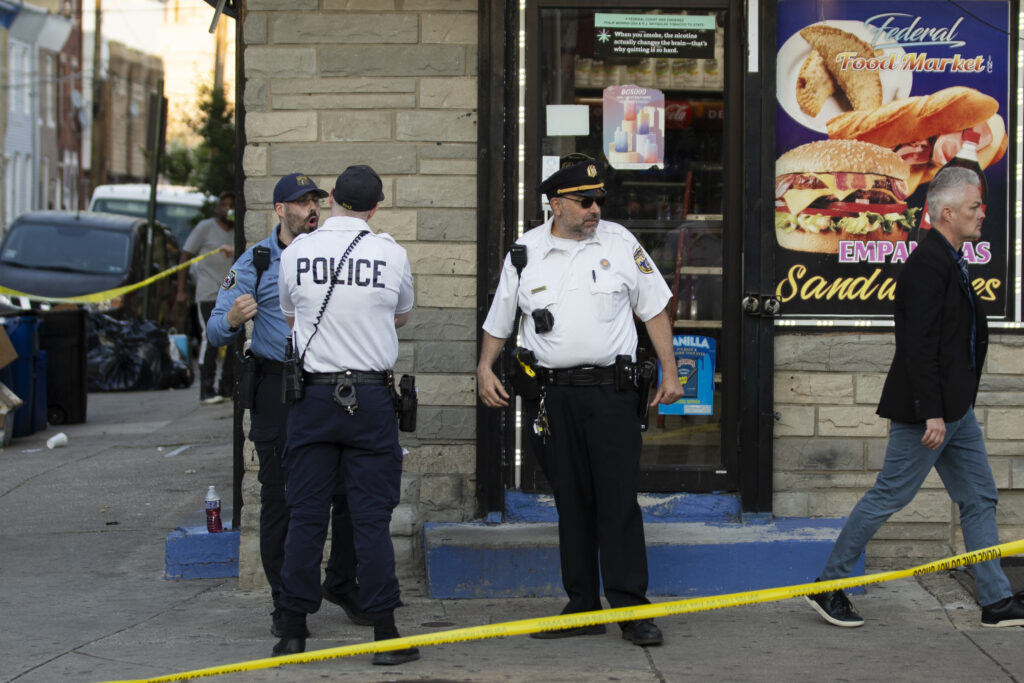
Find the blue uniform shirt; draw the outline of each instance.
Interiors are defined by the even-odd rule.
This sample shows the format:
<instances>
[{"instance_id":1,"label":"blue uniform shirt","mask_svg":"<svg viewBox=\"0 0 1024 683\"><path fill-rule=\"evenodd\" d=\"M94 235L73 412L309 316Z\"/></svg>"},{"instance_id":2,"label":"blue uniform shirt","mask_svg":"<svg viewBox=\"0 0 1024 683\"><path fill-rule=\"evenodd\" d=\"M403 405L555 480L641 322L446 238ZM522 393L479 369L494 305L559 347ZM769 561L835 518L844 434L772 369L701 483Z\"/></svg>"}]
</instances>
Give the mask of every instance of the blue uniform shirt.
<instances>
[{"instance_id":1,"label":"blue uniform shirt","mask_svg":"<svg viewBox=\"0 0 1024 683\"><path fill-rule=\"evenodd\" d=\"M279 300L278 277L282 250L278 242L279 224L270 236L256 244L269 247L271 254L269 266L260 279L259 292L254 294L257 273L252 263L252 249L247 249L234 264L218 291L215 307L207 324L208 341L216 346L224 346L234 341L242 328L232 332L226 317L236 298L244 294L253 295L259 308L253 322L252 342L250 348L253 355L264 359L283 361L286 341L291 332L282 313Z\"/></svg>"}]
</instances>

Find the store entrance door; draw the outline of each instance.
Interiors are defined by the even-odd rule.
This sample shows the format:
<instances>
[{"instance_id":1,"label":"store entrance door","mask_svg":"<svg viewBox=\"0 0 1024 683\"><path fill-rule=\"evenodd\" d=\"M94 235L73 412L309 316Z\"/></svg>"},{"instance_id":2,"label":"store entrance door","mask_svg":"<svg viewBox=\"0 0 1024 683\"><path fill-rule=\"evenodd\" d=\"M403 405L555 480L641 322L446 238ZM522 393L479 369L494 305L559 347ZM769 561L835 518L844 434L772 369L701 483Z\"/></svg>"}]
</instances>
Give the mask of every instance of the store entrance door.
<instances>
[{"instance_id":1,"label":"store entrance door","mask_svg":"<svg viewBox=\"0 0 1024 683\"><path fill-rule=\"evenodd\" d=\"M739 418L742 180L739 65L741 13L733 3L619 3L530 0L525 12L525 121L521 133L523 196L520 225L529 230L547 219L548 206L533 188L556 168L559 156L582 151L606 165L608 196L601 217L627 226L641 242L673 293L668 311L674 323L677 371L687 390L684 401L653 414L643 440L641 491L737 491ZM524 433L521 437L520 484L525 492L548 489ZM640 355L654 355L639 321Z\"/></svg>"}]
</instances>

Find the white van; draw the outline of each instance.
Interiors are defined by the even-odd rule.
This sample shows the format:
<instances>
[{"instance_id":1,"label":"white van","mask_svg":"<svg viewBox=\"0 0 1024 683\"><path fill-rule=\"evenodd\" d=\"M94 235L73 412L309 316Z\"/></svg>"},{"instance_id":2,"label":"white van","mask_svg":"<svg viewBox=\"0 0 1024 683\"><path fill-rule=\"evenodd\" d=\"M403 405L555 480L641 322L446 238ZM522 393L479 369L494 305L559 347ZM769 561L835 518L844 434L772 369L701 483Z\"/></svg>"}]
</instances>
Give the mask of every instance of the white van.
<instances>
[{"instance_id":1,"label":"white van","mask_svg":"<svg viewBox=\"0 0 1024 683\"><path fill-rule=\"evenodd\" d=\"M195 223L201 208L205 202L212 199L191 187L170 185L157 185L157 195L156 220L169 228L178 241L179 245L183 245ZM150 184L113 184L98 186L93 193L89 210L147 218L150 193Z\"/></svg>"}]
</instances>

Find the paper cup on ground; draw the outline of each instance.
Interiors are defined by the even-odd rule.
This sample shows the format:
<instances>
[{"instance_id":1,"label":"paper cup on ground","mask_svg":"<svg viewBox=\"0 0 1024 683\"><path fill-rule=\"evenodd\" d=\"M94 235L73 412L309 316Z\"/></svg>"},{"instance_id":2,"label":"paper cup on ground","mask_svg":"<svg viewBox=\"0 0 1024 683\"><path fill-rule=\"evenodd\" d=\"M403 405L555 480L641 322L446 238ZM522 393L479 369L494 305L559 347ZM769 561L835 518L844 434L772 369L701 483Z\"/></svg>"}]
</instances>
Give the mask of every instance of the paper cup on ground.
<instances>
[{"instance_id":1,"label":"paper cup on ground","mask_svg":"<svg viewBox=\"0 0 1024 683\"><path fill-rule=\"evenodd\" d=\"M65 446L68 442L68 438L66 434L61 432L47 439L46 445L50 449L52 449Z\"/></svg>"}]
</instances>

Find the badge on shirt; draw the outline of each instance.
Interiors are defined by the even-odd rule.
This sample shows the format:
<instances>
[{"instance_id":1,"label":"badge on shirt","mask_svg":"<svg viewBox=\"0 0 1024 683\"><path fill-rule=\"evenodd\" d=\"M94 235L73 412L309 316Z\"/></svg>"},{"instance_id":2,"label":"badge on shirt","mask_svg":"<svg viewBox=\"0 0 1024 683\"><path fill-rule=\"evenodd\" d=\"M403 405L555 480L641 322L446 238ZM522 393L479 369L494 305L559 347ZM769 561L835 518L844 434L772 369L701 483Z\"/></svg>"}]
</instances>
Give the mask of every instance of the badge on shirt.
<instances>
[{"instance_id":1,"label":"badge on shirt","mask_svg":"<svg viewBox=\"0 0 1024 683\"><path fill-rule=\"evenodd\" d=\"M232 288L236 283L236 273L232 268L229 273L224 279L222 283L222 289L228 290Z\"/></svg>"},{"instance_id":2,"label":"badge on shirt","mask_svg":"<svg viewBox=\"0 0 1024 683\"><path fill-rule=\"evenodd\" d=\"M645 274L650 274L654 272L654 270L649 261L647 255L642 248L638 246L633 255L634 260L641 272Z\"/></svg>"}]
</instances>

